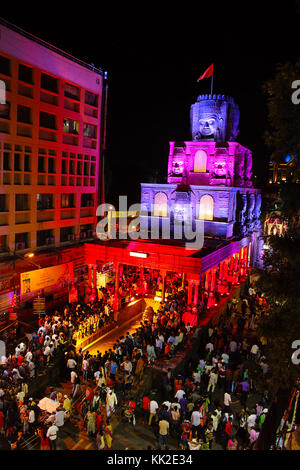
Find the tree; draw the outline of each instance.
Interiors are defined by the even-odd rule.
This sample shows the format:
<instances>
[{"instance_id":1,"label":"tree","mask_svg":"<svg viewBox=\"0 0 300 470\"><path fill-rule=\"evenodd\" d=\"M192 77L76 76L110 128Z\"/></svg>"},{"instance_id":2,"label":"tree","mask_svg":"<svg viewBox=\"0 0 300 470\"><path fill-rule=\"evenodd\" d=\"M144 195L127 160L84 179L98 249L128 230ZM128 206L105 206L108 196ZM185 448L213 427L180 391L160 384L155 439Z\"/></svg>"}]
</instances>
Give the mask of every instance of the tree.
<instances>
[{"instance_id":1,"label":"tree","mask_svg":"<svg viewBox=\"0 0 300 470\"><path fill-rule=\"evenodd\" d=\"M293 363L291 357L294 351L291 347L294 340L300 339L300 302L298 294L300 285L300 237L297 231L290 230L282 237L274 236L268 237L269 250L264 254L264 268L256 285L266 296L270 302L271 306L269 314L262 318L258 327L258 335L266 340L265 352L270 370L267 381L267 387L275 395L255 448L259 450L268 450L275 440L276 432L291 395L293 389L299 377L299 366ZM266 387L265 383L257 381L257 388L261 391Z\"/></svg>"},{"instance_id":2,"label":"tree","mask_svg":"<svg viewBox=\"0 0 300 470\"><path fill-rule=\"evenodd\" d=\"M300 150L299 136L300 134L300 104L297 105L292 102L292 95L295 91L292 87L293 82L300 79L300 58L295 64L289 63L277 65L277 72L274 78L269 80L263 85L263 89L267 97L268 118L269 128L265 134L265 141L267 146L272 150L271 157L274 161L279 161L287 155L296 155L299 162Z\"/></svg>"}]
</instances>

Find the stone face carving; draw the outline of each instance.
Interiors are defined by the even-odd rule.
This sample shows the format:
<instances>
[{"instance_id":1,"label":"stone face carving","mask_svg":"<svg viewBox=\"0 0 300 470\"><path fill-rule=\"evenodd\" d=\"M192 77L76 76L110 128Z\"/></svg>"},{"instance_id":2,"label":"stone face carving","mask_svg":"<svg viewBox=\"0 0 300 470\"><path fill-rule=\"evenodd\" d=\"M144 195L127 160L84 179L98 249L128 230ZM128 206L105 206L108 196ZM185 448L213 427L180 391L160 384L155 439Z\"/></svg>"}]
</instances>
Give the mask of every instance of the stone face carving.
<instances>
[{"instance_id":1,"label":"stone face carving","mask_svg":"<svg viewBox=\"0 0 300 470\"><path fill-rule=\"evenodd\" d=\"M252 175L252 155L250 151L246 153L245 164L245 183L247 187L251 187L252 185L251 179Z\"/></svg>"},{"instance_id":2,"label":"stone face carving","mask_svg":"<svg viewBox=\"0 0 300 470\"><path fill-rule=\"evenodd\" d=\"M248 205L247 212L246 223L248 231L253 231L254 227L254 216L255 198L255 194L253 193L248 193Z\"/></svg>"},{"instance_id":3,"label":"stone face carving","mask_svg":"<svg viewBox=\"0 0 300 470\"><path fill-rule=\"evenodd\" d=\"M261 204L262 200L260 192L259 194L258 192L256 196L255 213L255 228L260 228L261 224L260 220L261 208Z\"/></svg>"},{"instance_id":4,"label":"stone face carving","mask_svg":"<svg viewBox=\"0 0 300 470\"><path fill-rule=\"evenodd\" d=\"M237 196L237 205L236 232L239 234L244 235L246 232L247 227L246 226L246 217L247 199L247 195L242 193L238 193Z\"/></svg>"},{"instance_id":5,"label":"stone face carving","mask_svg":"<svg viewBox=\"0 0 300 470\"><path fill-rule=\"evenodd\" d=\"M193 141L210 140L219 142L232 141L236 140L239 131L238 127L239 123L239 108L232 98L219 95L214 95L213 97L210 95L201 95L198 98L196 103L191 106L191 111L190 115L191 119L191 125L192 137Z\"/></svg>"}]
</instances>

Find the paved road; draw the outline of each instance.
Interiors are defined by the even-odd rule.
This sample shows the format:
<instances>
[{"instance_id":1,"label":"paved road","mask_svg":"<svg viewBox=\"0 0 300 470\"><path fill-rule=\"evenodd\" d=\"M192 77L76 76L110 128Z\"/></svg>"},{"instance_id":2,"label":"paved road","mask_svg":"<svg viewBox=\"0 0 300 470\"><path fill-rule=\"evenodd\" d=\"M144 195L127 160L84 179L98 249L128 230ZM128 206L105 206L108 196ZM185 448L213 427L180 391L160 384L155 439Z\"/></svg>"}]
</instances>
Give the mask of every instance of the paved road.
<instances>
[{"instance_id":1,"label":"paved road","mask_svg":"<svg viewBox=\"0 0 300 470\"><path fill-rule=\"evenodd\" d=\"M141 322L142 317L142 312L127 322L115 328L110 332L105 335L104 337L100 338L90 345L84 348L84 351L89 351L91 355L95 355L99 350L102 354L110 348L112 349L114 344L121 336L125 336L127 332L134 333L139 326Z\"/></svg>"}]
</instances>

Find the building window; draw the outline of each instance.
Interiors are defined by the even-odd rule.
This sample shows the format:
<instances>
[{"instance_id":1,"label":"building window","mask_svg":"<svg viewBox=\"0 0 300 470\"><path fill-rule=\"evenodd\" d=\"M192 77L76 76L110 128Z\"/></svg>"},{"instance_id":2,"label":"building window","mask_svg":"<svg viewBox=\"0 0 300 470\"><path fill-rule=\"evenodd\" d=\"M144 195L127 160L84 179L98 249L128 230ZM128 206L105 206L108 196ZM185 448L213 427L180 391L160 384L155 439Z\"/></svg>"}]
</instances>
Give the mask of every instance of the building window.
<instances>
[{"instance_id":1,"label":"building window","mask_svg":"<svg viewBox=\"0 0 300 470\"><path fill-rule=\"evenodd\" d=\"M0 56L0 73L5 75L10 76L10 60L7 58L3 56Z\"/></svg>"},{"instance_id":2,"label":"building window","mask_svg":"<svg viewBox=\"0 0 300 470\"><path fill-rule=\"evenodd\" d=\"M7 236L5 235L0 235L0 251L6 251L7 249Z\"/></svg>"},{"instance_id":3,"label":"building window","mask_svg":"<svg viewBox=\"0 0 300 470\"><path fill-rule=\"evenodd\" d=\"M53 230L40 230L42 231L37 231L37 246L39 247L41 246L53 244L55 240L53 234Z\"/></svg>"},{"instance_id":4,"label":"building window","mask_svg":"<svg viewBox=\"0 0 300 470\"><path fill-rule=\"evenodd\" d=\"M167 201L168 201L167 195L165 193L159 192L160 193L156 193L154 199L154 216L162 217L166 217L168 213Z\"/></svg>"},{"instance_id":5,"label":"building window","mask_svg":"<svg viewBox=\"0 0 300 470\"><path fill-rule=\"evenodd\" d=\"M75 207L74 198L74 194L70 193L72 194L61 194L61 208L73 208Z\"/></svg>"},{"instance_id":6,"label":"building window","mask_svg":"<svg viewBox=\"0 0 300 470\"><path fill-rule=\"evenodd\" d=\"M7 195L3 194L0 194L0 212L6 212L8 209L7 199Z\"/></svg>"},{"instance_id":7,"label":"building window","mask_svg":"<svg viewBox=\"0 0 300 470\"><path fill-rule=\"evenodd\" d=\"M56 117L55 115L40 111L40 126L43 127L52 129L56 129Z\"/></svg>"},{"instance_id":8,"label":"building window","mask_svg":"<svg viewBox=\"0 0 300 470\"><path fill-rule=\"evenodd\" d=\"M15 247L16 251L19 250L23 250L29 247L29 234L27 233L16 233L15 236Z\"/></svg>"},{"instance_id":9,"label":"building window","mask_svg":"<svg viewBox=\"0 0 300 470\"><path fill-rule=\"evenodd\" d=\"M60 229L60 242L62 242L71 241L75 239L74 230L74 228L72 227L65 227Z\"/></svg>"},{"instance_id":10,"label":"building window","mask_svg":"<svg viewBox=\"0 0 300 470\"><path fill-rule=\"evenodd\" d=\"M51 157L48 160L48 173L51 174L55 173L55 159Z\"/></svg>"},{"instance_id":11,"label":"building window","mask_svg":"<svg viewBox=\"0 0 300 470\"><path fill-rule=\"evenodd\" d=\"M19 70L18 79L21 81L31 84L33 84L33 69L30 67L23 64L19 64Z\"/></svg>"},{"instance_id":12,"label":"building window","mask_svg":"<svg viewBox=\"0 0 300 470\"><path fill-rule=\"evenodd\" d=\"M37 208L38 210L42 210L53 209L54 205L53 204L53 194L37 194Z\"/></svg>"},{"instance_id":13,"label":"building window","mask_svg":"<svg viewBox=\"0 0 300 470\"><path fill-rule=\"evenodd\" d=\"M55 78L47 74L43 73L41 73L41 88L57 94L58 92L58 80Z\"/></svg>"},{"instance_id":14,"label":"building window","mask_svg":"<svg viewBox=\"0 0 300 470\"><path fill-rule=\"evenodd\" d=\"M85 176L89 176L89 162L84 162L84 174Z\"/></svg>"},{"instance_id":15,"label":"building window","mask_svg":"<svg viewBox=\"0 0 300 470\"><path fill-rule=\"evenodd\" d=\"M86 124L85 122L83 129L83 134L86 138L87 137L95 139L96 138L97 128L96 126L90 124Z\"/></svg>"},{"instance_id":16,"label":"building window","mask_svg":"<svg viewBox=\"0 0 300 470\"><path fill-rule=\"evenodd\" d=\"M19 153L15 153L14 156L14 170L17 171L21 171L21 161L20 163L21 155Z\"/></svg>"},{"instance_id":17,"label":"building window","mask_svg":"<svg viewBox=\"0 0 300 470\"><path fill-rule=\"evenodd\" d=\"M24 171L26 172L30 172L31 170L31 156L27 154L25 154L24 157Z\"/></svg>"},{"instance_id":18,"label":"building window","mask_svg":"<svg viewBox=\"0 0 300 470\"><path fill-rule=\"evenodd\" d=\"M63 132L71 134L75 134L78 135L79 133L79 122L68 118L64 118L63 121Z\"/></svg>"},{"instance_id":19,"label":"building window","mask_svg":"<svg viewBox=\"0 0 300 470\"><path fill-rule=\"evenodd\" d=\"M10 153L6 152L4 152L3 155L3 170L10 171L11 169L10 157Z\"/></svg>"},{"instance_id":20,"label":"building window","mask_svg":"<svg viewBox=\"0 0 300 470\"><path fill-rule=\"evenodd\" d=\"M194 172L204 173L206 172L207 162L207 155L205 151L204 150L200 150L196 152L194 159Z\"/></svg>"},{"instance_id":21,"label":"building window","mask_svg":"<svg viewBox=\"0 0 300 470\"><path fill-rule=\"evenodd\" d=\"M63 174L67 174L67 161L66 159L62 159L61 164L61 173Z\"/></svg>"},{"instance_id":22,"label":"building window","mask_svg":"<svg viewBox=\"0 0 300 470\"><path fill-rule=\"evenodd\" d=\"M45 172L45 157L43 157L39 156L38 159L38 172L43 173Z\"/></svg>"},{"instance_id":23,"label":"building window","mask_svg":"<svg viewBox=\"0 0 300 470\"><path fill-rule=\"evenodd\" d=\"M80 99L80 92L79 88L66 82L64 86L64 96L71 99L79 101Z\"/></svg>"},{"instance_id":24,"label":"building window","mask_svg":"<svg viewBox=\"0 0 300 470\"><path fill-rule=\"evenodd\" d=\"M98 105L98 95L95 94L88 91L85 91L85 104L87 104L91 106L97 107Z\"/></svg>"},{"instance_id":25,"label":"building window","mask_svg":"<svg viewBox=\"0 0 300 470\"><path fill-rule=\"evenodd\" d=\"M202 195L200 202L199 219L206 220L213 220L213 216L214 202L213 198L209 195L204 195L203 197Z\"/></svg>"},{"instance_id":26,"label":"building window","mask_svg":"<svg viewBox=\"0 0 300 470\"><path fill-rule=\"evenodd\" d=\"M94 205L94 195L90 193L86 193L81 195L81 207L93 207Z\"/></svg>"},{"instance_id":27,"label":"building window","mask_svg":"<svg viewBox=\"0 0 300 470\"><path fill-rule=\"evenodd\" d=\"M17 112L17 120L20 122L30 124L32 123L31 116L31 108L26 106L18 105Z\"/></svg>"},{"instance_id":28,"label":"building window","mask_svg":"<svg viewBox=\"0 0 300 470\"><path fill-rule=\"evenodd\" d=\"M4 103L6 104L1 104L0 102L0 118L5 119L10 119L10 103L8 102Z\"/></svg>"},{"instance_id":29,"label":"building window","mask_svg":"<svg viewBox=\"0 0 300 470\"><path fill-rule=\"evenodd\" d=\"M26 211L30 209L29 204L29 195L27 194L16 194L15 199L15 210L18 211Z\"/></svg>"}]
</instances>

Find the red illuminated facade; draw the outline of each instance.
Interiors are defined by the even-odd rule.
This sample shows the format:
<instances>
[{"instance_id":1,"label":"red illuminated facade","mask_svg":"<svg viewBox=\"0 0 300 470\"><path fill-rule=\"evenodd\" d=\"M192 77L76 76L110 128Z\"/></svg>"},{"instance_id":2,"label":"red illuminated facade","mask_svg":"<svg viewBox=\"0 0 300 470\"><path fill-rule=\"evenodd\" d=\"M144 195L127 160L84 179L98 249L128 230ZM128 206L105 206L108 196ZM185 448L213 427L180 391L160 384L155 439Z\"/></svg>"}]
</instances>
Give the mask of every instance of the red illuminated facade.
<instances>
[{"instance_id":1,"label":"red illuminated facade","mask_svg":"<svg viewBox=\"0 0 300 470\"><path fill-rule=\"evenodd\" d=\"M104 192L103 165L105 142L105 123L107 86L106 75L103 71L83 62L6 22L1 20L0 25L0 79L5 91L1 93L0 116L0 260L2 260L0 272L0 285L6 278L6 283L0 294L0 311L7 306L5 299L17 283L12 277L18 271L28 271L35 268L32 264L20 261L28 253L33 251L35 264L43 267L62 262L59 254L61 250L95 237L96 211L99 202L103 202ZM14 265L5 263L9 256L14 258ZM43 254L46 250L49 254L48 259ZM58 253L54 257L51 252Z\"/></svg>"}]
</instances>

